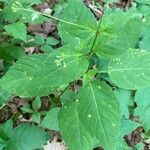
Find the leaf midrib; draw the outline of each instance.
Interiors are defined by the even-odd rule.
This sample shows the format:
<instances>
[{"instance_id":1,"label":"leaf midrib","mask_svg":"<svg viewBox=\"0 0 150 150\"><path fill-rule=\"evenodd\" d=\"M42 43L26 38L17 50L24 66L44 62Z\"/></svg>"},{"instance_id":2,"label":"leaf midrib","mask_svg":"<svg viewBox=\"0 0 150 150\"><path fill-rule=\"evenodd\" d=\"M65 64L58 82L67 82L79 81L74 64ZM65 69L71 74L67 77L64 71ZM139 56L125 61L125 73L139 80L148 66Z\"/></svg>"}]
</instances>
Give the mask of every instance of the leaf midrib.
<instances>
[{"instance_id":1,"label":"leaf midrib","mask_svg":"<svg viewBox=\"0 0 150 150\"><path fill-rule=\"evenodd\" d=\"M109 146L108 141L107 136L106 136L103 123L101 119L102 118L101 115L98 110L98 105L97 104L95 94L91 83L89 80L89 83L91 91L93 98L94 101L93 101L95 105L96 109L95 109L97 113L99 121L100 121L101 126L103 130L104 135L106 143L107 143L107 147L109 147L108 144Z\"/></svg>"}]
</instances>

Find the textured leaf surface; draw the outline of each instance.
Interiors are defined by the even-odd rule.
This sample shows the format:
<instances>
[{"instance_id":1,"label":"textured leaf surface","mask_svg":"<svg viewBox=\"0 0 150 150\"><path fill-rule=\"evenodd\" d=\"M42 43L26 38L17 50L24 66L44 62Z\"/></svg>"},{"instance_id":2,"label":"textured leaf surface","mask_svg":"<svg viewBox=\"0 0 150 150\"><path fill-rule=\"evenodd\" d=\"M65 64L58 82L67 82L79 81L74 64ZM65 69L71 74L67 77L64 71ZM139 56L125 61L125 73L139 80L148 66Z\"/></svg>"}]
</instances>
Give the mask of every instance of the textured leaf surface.
<instances>
[{"instance_id":1,"label":"textured leaf surface","mask_svg":"<svg viewBox=\"0 0 150 150\"><path fill-rule=\"evenodd\" d=\"M115 150L116 146L116 142L118 131L118 130L120 123L120 117L119 106L117 102L116 98L110 88L105 84L101 82L95 81L91 83L89 83L83 87L77 96L76 102L75 102L68 106L65 106L60 113L60 127L62 134L63 138L68 145L70 149L75 150L90 150L96 146L102 146L107 150ZM75 146L78 145L78 147Z\"/></svg>"},{"instance_id":2,"label":"textured leaf surface","mask_svg":"<svg viewBox=\"0 0 150 150\"><path fill-rule=\"evenodd\" d=\"M116 58L112 60L108 68L108 72L110 76L110 77L115 84L121 88L130 89L136 89L148 86L150 85L150 77L149 79L150 73L150 53L146 51L142 50L131 49L119 57Z\"/></svg>"},{"instance_id":3,"label":"textured leaf surface","mask_svg":"<svg viewBox=\"0 0 150 150\"><path fill-rule=\"evenodd\" d=\"M6 31L16 38L20 39L26 42L27 34L27 30L25 25L23 25L25 24L21 22L17 22L12 24L7 25L4 27Z\"/></svg>"},{"instance_id":4,"label":"textured leaf surface","mask_svg":"<svg viewBox=\"0 0 150 150\"><path fill-rule=\"evenodd\" d=\"M75 50L66 47L65 49L60 49L50 54L45 55L43 54L27 56L20 59L19 59L15 65L11 67L4 77L0 80L0 85L5 89L16 95L29 97L27 96L40 96L47 95L51 92L64 84L66 84L77 79L85 73L88 67L88 61L85 56L84 56L79 52Z\"/></svg>"}]
</instances>

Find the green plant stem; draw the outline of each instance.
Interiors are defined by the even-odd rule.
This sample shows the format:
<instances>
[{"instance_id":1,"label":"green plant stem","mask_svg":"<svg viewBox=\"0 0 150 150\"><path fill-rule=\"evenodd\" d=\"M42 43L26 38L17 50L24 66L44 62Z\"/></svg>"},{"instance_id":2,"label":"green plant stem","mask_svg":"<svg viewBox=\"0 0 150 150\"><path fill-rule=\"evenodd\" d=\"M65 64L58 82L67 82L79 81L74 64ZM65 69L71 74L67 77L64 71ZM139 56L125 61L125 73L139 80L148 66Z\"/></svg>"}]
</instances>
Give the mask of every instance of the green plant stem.
<instances>
[{"instance_id":1,"label":"green plant stem","mask_svg":"<svg viewBox=\"0 0 150 150\"><path fill-rule=\"evenodd\" d=\"M102 19L100 19L98 27L96 33L93 43L91 49L91 53L93 49L97 39L99 32L100 27L102 22L103 14L103 12L101 18Z\"/></svg>"}]
</instances>

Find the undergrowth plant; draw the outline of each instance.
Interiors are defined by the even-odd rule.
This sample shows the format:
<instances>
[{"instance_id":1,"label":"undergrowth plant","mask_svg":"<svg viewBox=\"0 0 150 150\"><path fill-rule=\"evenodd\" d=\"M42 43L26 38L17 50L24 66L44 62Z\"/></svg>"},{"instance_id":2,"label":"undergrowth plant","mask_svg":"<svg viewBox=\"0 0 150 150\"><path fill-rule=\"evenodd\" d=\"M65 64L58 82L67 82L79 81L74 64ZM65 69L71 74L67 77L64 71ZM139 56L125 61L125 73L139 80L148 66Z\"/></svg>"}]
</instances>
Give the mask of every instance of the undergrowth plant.
<instances>
[{"instance_id":1,"label":"undergrowth plant","mask_svg":"<svg viewBox=\"0 0 150 150\"><path fill-rule=\"evenodd\" d=\"M150 128L150 100L150 48L149 44L150 38L150 23L149 18L150 0L145 0L141 1L137 0L132 8L125 10L114 8L110 8L111 1L107 1L101 8L103 13L98 21L92 12L85 5L81 0L68 0L60 11L52 16L49 13L36 11L33 6L41 3L41 0L0 0L1 4L0 17L0 25L1 37L6 38L0 45L0 58L4 60L3 73L0 80L0 100L1 108L6 106L10 96L18 96L22 98L36 98L32 103L32 109L29 105L22 107L23 112L32 114L32 125L26 123L13 127L13 118L0 126L0 150L31 150L38 149L50 139L48 132L44 131L46 129L60 131L62 139L70 150L91 150L96 147L102 147L106 150L128 150L133 148L129 148L122 138L138 127L143 126L146 134L148 135ZM58 33L61 38L61 47L55 50L50 46L59 42L51 38L46 42L43 36L37 36L35 41L30 43L32 36L27 33L27 24L39 24L51 20L55 20L58 24ZM45 113L43 121L42 118L44 113L40 111L41 103L40 97L48 96L54 94L49 110ZM34 54L26 54L23 49L31 45L39 45L43 48L42 53ZM132 115L139 116L139 122L134 122L128 118ZM144 145L141 144L135 148L141 150Z\"/></svg>"}]
</instances>

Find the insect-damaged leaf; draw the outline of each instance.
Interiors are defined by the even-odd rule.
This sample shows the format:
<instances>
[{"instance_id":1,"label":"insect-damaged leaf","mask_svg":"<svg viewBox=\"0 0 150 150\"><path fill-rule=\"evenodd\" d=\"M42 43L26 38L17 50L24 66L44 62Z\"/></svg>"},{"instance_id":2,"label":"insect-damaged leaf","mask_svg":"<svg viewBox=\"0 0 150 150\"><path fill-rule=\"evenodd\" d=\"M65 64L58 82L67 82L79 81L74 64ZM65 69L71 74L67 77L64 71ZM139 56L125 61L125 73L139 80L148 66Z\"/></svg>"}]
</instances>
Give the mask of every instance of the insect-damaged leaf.
<instances>
[{"instance_id":1,"label":"insect-damaged leaf","mask_svg":"<svg viewBox=\"0 0 150 150\"><path fill-rule=\"evenodd\" d=\"M47 95L51 92L64 84L66 84L77 79L85 73L87 69L89 64L87 59L83 54L78 51L68 47L65 47L63 50L63 48L46 55L47 54L40 54L27 56L19 59L14 66L12 66L6 74L0 81L0 85L5 89L16 95L28 97L31 96L40 96Z\"/></svg>"}]
</instances>

